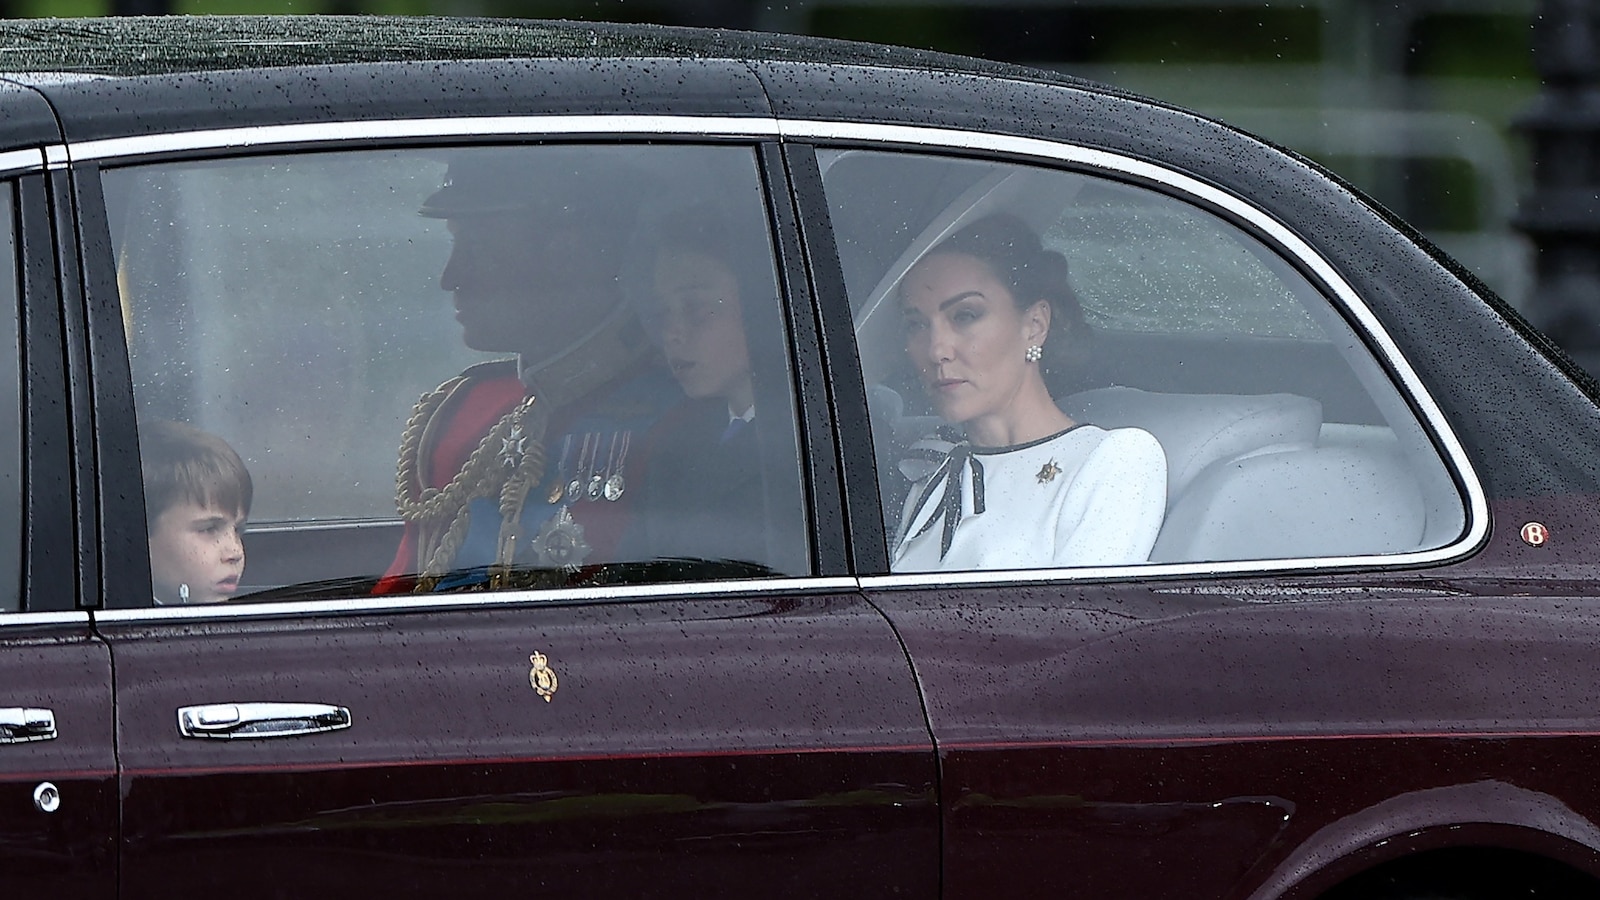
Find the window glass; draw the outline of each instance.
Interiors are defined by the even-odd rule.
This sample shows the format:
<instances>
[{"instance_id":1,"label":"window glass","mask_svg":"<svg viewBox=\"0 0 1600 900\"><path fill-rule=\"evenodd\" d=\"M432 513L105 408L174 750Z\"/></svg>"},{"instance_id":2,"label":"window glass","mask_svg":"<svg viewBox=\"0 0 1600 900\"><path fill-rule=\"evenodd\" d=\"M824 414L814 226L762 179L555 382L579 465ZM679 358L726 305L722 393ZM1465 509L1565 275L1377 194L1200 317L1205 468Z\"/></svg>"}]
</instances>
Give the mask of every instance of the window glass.
<instances>
[{"instance_id":1,"label":"window glass","mask_svg":"<svg viewBox=\"0 0 1600 900\"><path fill-rule=\"evenodd\" d=\"M1278 336L1315 339L1323 335L1286 283L1270 266L1207 213L1154 194L1131 191L1117 185L1089 185L1042 230L1043 245L1074 262L1072 280L1090 326L1110 330Z\"/></svg>"},{"instance_id":2,"label":"window glass","mask_svg":"<svg viewBox=\"0 0 1600 900\"><path fill-rule=\"evenodd\" d=\"M1465 528L1463 502L1428 436L1362 341L1320 291L1259 240L1215 214L1156 191L1084 173L939 156L851 150L819 153L866 375L891 565L895 571L1049 568L1171 562L1324 558L1408 552L1447 544Z\"/></svg>"},{"instance_id":3,"label":"window glass","mask_svg":"<svg viewBox=\"0 0 1600 900\"><path fill-rule=\"evenodd\" d=\"M17 247L14 228L14 189L9 183L0 188L0 275L0 307L8 310L0 327L0 434L0 526L0 611L16 611L21 608L22 488L22 420L18 272L16 261Z\"/></svg>"},{"instance_id":4,"label":"window glass","mask_svg":"<svg viewBox=\"0 0 1600 900\"><path fill-rule=\"evenodd\" d=\"M318 153L154 165L110 170L104 176L138 408L156 603L201 602L243 597L338 595L803 574L807 563L792 385L766 215L752 150L738 147L531 146Z\"/></svg>"}]
</instances>

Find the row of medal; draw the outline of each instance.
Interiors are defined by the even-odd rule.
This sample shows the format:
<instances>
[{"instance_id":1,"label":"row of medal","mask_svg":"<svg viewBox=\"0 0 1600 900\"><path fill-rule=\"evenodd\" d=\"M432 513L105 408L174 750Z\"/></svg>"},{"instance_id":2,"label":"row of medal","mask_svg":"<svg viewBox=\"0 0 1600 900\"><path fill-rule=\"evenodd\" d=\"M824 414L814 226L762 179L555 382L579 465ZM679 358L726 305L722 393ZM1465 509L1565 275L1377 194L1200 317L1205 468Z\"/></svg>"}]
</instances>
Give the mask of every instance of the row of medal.
<instances>
[{"instance_id":1,"label":"row of medal","mask_svg":"<svg viewBox=\"0 0 1600 900\"><path fill-rule=\"evenodd\" d=\"M604 500L614 502L621 498L627 486L623 473L631 443L631 431L610 432L608 445L606 434L599 432L584 432L575 458L573 454L576 434L568 434L564 439L556 476L547 496L548 503L575 503L581 500L595 501Z\"/></svg>"}]
</instances>

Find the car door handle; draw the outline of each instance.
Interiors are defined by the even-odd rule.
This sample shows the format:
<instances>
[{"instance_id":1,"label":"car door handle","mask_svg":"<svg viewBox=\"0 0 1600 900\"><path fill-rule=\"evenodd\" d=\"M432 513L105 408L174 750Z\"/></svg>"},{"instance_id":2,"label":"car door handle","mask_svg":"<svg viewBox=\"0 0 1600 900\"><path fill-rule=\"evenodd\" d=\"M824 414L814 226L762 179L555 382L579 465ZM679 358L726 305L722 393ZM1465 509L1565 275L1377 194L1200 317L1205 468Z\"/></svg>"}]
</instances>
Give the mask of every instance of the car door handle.
<instances>
[{"instance_id":1,"label":"car door handle","mask_svg":"<svg viewBox=\"0 0 1600 900\"><path fill-rule=\"evenodd\" d=\"M317 703L258 702L244 703L211 704L183 707L178 710L178 730L183 737L201 739L248 739L295 736L339 730L350 727L352 720L349 708Z\"/></svg>"},{"instance_id":2,"label":"car door handle","mask_svg":"<svg viewBox=\"0 0 1600 900\"><path fill-rule=\"evenodd\" d=\"M18 743L49 740L57 737L56 725L53 711L48 709L11 707L12 708L0 708L0 744Z\"/></svg>"}]
</instances>

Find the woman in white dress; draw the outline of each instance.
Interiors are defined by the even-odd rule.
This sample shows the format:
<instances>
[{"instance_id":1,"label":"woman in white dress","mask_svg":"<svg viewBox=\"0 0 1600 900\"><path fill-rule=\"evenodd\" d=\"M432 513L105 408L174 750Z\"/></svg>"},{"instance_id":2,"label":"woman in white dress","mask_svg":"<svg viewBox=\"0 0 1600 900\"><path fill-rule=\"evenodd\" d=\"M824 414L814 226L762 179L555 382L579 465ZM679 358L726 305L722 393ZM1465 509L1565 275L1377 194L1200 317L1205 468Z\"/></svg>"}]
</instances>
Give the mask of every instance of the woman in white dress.
<instances>
[{"instance_id":1,"label":"woman in white dress","mask_svg":"<svg viewBox=\"0 0 1600 900\"><path fill-rule=\"evenodd\" d=\"M906 501L891 561L894 571L1012 569L1129 564L1147 560L1165 511L1166 459L1154 436L1137 428L1107 430L1069 418L1054 402L1040 369L1070 358L1087 329L1069 282L1066 259L1044 248L1035 232L1013 215L993 215L978 221L935 246L908 271L899 288L907 353L940 416L954 426L915 445L924 465Z\"/></svg>"}]
</instances>

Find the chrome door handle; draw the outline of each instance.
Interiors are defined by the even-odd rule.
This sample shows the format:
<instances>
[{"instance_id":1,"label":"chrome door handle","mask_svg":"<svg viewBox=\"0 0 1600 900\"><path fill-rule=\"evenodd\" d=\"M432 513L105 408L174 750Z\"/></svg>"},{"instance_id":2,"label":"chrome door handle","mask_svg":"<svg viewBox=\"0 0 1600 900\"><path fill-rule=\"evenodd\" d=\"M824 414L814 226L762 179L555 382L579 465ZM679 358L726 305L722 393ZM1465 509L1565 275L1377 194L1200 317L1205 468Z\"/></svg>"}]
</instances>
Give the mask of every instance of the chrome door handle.
<instances>
[{"instance_id":1,"label":"chrome door handle","mask_svg":"<svg viewBox=\"0 0 1600 900\"><path fill-rule=\"evenodd\" d=\"M0 708L0 744L6 744L50 740L57 737L55 718L52 710L36 708Z\"/></svg>"},{"instance_id":2,"label":"chrome door handle","mask_svg":"<svg viewBox=\"0 0 1600 900\"><path fill-rule=\"evenodd\" d=\"M339 730L350 727L352 720L349 708L317 703L260 702L251 703L211 704L183 707L178 710L178 730L183 737L201 739L250 739L294 736Z\"/></svg>"}]
</instances>

